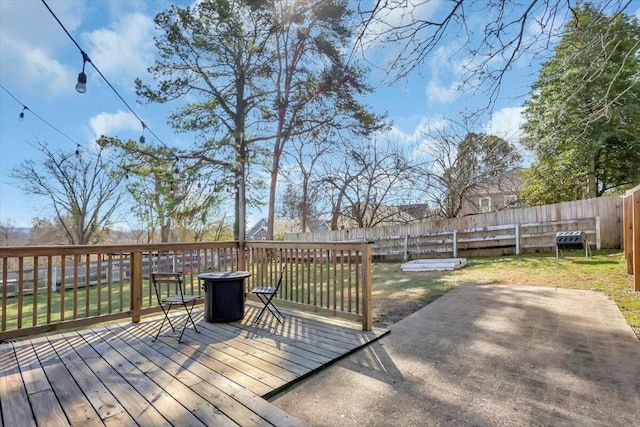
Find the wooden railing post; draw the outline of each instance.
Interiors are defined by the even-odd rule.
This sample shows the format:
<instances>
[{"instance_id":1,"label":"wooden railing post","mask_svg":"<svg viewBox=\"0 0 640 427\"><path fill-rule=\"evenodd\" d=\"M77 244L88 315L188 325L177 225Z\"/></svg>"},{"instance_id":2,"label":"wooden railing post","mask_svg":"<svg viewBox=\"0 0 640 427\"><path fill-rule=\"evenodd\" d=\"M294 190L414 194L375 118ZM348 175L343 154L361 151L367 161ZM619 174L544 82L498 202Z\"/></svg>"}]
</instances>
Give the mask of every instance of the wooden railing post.
<instances>
[{"instance_id":1,"label":"wooden railing post","mask_svg":"<svg viewBox=\"0 0 640 427\"><path fill-rule=\"evenodd\" d=\"M640 185L632 190L630 197L632 198L632 210L633 214L632 223L633 230L632 243L633 269L634 273L634 289L636 292L640 292Z\"/></svg>"},{"instance_id":2,"label":"wooden railing post","mask_svg":"<svg viewBox=\"0 0 640 427\"><path fill-rule=\"evenodd\" d=\"M633 249L633 201L631 195L628 194L623 197L623 244L625 257L627 264L627 273L633 276L633 259L632 255Z\"/></svg>"},{"instance_id":3,"label":"wooden railing post","mask_svg":"<svg viewBox=\"0 0 640 427\"><path fill-rule=\"evenodd\" d=\"M243 239L239 241L238 246L238 270L243 270L243 271L247 270L247 263L245 251L246 246L245 243L244 239Z\"/></svg>"},{"instance_id":4,"label":"wooden railing post","mask_svg":"<svg viewBox=\"0 0 640 427\"><path fill-rule=\"evenodd\" d=\"M139 313L142 307L143 270L142 253L140 252L131 252L130 277L130 282L131 284L130 289L131 293L130 300L130 307L132 315L132 322L137 323L139 322L141 317Z\"/></svg>"},{"instance_id":5,"label":"wooden railing post","mask_svg":"<svg viewBox=\"0 0 640 427\"><path fill-rule=\"evenodd\" d=\"M362 245L362 292L362 323L364 331L370 331L372 328L372 307L371 303L372 287L372 246L373 242L367 242Z\"/></svg>"}]
</instances>

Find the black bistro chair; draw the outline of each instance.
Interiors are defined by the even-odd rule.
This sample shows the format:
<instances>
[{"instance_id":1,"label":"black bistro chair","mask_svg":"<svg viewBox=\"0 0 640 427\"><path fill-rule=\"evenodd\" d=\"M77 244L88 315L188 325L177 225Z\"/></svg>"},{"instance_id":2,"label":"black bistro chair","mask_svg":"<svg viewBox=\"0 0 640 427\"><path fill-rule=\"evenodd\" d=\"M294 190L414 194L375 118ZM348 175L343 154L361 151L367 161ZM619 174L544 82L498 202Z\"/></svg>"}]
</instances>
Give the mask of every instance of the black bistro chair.
<instances>
[{"instance_id":1,"label":"black bistro chair","mask_svg":"<svg viewBox=\"0 0 640 427\"><path fill-rule=\"evenodd\" d=\"M184 292L182 280L182 273L178 272L152 272L151 277L158 303L164 313L164 317L156 335L153 341L157 340L166 320L174 332L176 330L171 320L168 315L170 311L174 306L183 307L187 314L182 330L178 339L179 344L189 321L193 326L195 331L199 333L191 314L196 303L202 296L186 294Z\"/></svg>"},{"instance_id":2,"label":"black bistro chair","mask_svg":"<svg viewBox=\"0 0 640 427\"><path fill-rule=\"evenodd\" d=\"M251 292L259 298L264 305L254 322L256 325L267 308L280 324L284 320L284 316L277 308L272 301L280 288L287 265L283 264L281 269L279 278L276 287L264 286L257 286L253 288Z\"/></svg>"}]
</instances>

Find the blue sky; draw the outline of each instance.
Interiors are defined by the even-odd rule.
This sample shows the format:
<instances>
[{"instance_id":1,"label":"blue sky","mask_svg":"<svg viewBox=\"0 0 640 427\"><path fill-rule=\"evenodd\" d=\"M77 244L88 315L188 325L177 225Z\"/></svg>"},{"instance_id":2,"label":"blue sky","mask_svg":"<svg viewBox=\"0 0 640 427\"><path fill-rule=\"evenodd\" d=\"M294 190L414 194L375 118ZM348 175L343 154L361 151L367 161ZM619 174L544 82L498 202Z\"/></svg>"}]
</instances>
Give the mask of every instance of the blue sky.
<instances>
[{"instance_id":1,"label":"blue sky","mask_svg":"<svg viewBox=\"0 0 640 427\"><path fill-rule=\"evenodd\" d=\"M0 83L18 99L20 104L0 88L0 221L13 220L17 226L29 226L32 217L51 215L46 202L22 193L8 177L9 171L27 159L41 159L41 154L29 144L35 141L46 142L52 150L74 150L77 144L86 148L101 134L137 139L142 131L140 123L108 87L91 67L87 65L88 87L86 94L76 93L74 86L82 65L82 55L47 10L40 0L0 0ZM48 0L49 5L94 63L153 132L169 146L188 147L193 139L190 135L176 134L166 123L167 114L177 106L139 105L134 92L133 82L136 76L148 81L146 68L153 63L155 53L153 16L171 4L188 5L187 1L97 0ZM486 95L453 90L462 77L462 71L466 58L460 52L460 40L455 38L444 41L416 72L391 86L382 86L365 100L378 112L387 112L395 125L389 134L401 143L420 144L424 128L436 126L445 118L454 119L460 110L486 105ZM535 80L539 60L532 62L526 58L517 62L506 78L494 109L481 119L480 130L496 134L514 142L518 141L521 107L531 83ZM23 104L69 137L62 136L27 111L24 120L18 120ZM373 63L385 61L383 53L394 53L387 48L368 51L368 59ZM443 2L434 0L422 14L434 14ZM384 73L374 70L370 77L372 84L379 85ZM264 213L258 210L249 213L249 226ZM388 15L389 24L400 18L397 11ZM640 2L629 9L640 14Z\"/></svg>"}]
</instances>

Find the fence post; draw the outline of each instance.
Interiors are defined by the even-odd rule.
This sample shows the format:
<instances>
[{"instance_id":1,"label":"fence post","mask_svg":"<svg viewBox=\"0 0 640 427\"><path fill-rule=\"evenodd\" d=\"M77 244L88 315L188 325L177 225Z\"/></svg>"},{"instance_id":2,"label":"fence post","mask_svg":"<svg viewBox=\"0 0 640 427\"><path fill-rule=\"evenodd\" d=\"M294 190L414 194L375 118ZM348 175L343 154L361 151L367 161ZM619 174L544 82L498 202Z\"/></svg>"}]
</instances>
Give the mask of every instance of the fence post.
<instances>
[{"instance_id":1,"label":"fence post","mask_svg":"<svg viewBox=\"0 0 640 427\"><path fill-rule=\"evenodd\" d=\"M141 252L133 252L131 255L131 262L130 266L131 270L130 275L130 281L131 285L130 288L131 292L130 299L130 307L132 318L132 322L137 323L141 320L140 311L142 307L143 269L142 254Z\"/></svg>"},{"instance_id":2,"label":"fence post","mask_svg":"<svg viewBox=\"0 0 640 427\"><path fill-rule=\"evenodd\" d=\"M362 245L362 323L364 331L370 331L372 328L372 308L371 304L372 282L372 242L367 242Z\"/></svg>"},{"instance_id":3,"label":"fence post","mask_svg":"<svg viewBox=\"0 0 640 427\"><path fill-rule=\"evenodd\" d=\"M632 257L633 249L633 199L631 195L627 193L623 198L623 243L625 258L627 262L627 273L633 276L633 255Z\"/></svg>"},{"instance_id":4,"label":"fence post","mask_svg":"<svg viewBox=\"0 0 640 427\"><path fill-rule=\"evenodd\" d=\"M599 250L601 249L601 225L600 216L596 216L595 228L596 234L596 249Z\"/></svg>"},{"instance_id":5,"label":"fence post","mask_svg":"<svg viewBox=\"0 0 640 427\"><path fill-rule=\"evenodd\" d=\"M517 223L514 225L515 229L515 241L516 251L516 255L520 255L520 225L521 224Z\"/></svg>"},{"instance_id":6,"label":"fence post","mask_svg":"<svg viewBox=\"0 0 640 427\"><path fill-rule=\"evenodd\" d=\"M456 258L457 258L458 255L456 254L458 253L457 246L457 234L458 230L454 228L453 233L453 257Z\"/></svg>"},{"instance_id":7,"label":"fence post","mask_svg":"<svg viewBox=\"0 0 640 427\"><path fill-rule=\"evenodd\" d=\"M404 254L403 259L404 261L408 261L408 235L405 235L404 240Z\"/></svg>"}]
</instances>

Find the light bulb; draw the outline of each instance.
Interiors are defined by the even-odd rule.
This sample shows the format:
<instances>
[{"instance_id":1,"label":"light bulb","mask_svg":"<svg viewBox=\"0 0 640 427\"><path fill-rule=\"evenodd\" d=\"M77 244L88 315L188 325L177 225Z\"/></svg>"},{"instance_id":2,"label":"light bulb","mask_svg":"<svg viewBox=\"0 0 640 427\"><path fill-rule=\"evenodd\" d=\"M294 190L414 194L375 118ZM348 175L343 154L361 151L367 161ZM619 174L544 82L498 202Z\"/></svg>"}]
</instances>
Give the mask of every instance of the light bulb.
<instances>
[{"instance_id":1,"label":"light bulb","mask_svg":"<svg viewBox=\"0 0 640 427\"><path fill-rule=\"evenodd\" d=\"M85 93L87 88L86 89L87 77L86 75L83 70L83 72L79 73L77 83L75 87L76 91L80 93Z\"/></svg>"}]
</instances>

